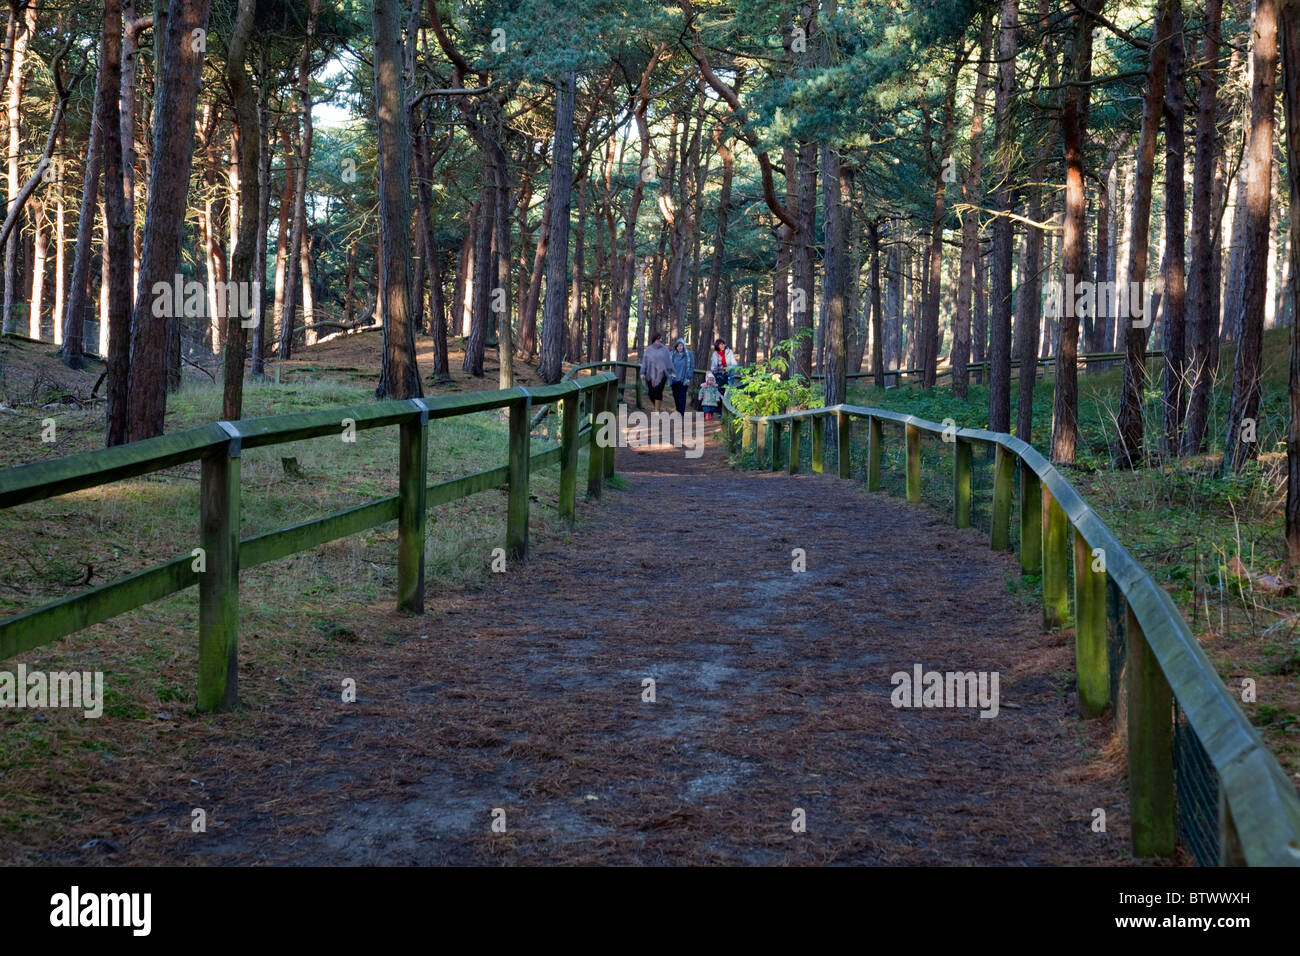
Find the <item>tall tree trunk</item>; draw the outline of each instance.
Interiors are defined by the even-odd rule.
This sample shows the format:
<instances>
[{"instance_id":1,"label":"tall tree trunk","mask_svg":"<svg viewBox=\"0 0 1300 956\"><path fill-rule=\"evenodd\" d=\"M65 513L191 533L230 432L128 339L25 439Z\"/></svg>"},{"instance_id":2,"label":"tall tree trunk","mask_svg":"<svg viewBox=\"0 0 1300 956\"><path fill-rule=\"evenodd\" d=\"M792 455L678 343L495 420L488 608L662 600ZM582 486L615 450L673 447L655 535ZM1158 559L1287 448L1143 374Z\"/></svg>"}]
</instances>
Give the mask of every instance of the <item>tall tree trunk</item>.
<instances>
[{"instance_id":1,"label":"tall tree trunk","mask_svg":"<svg viewBox=\"0 0 1300 956\"><path fill-rule=\"evenodd\" d=\"M1184 414L1186 360L1185 343L1186 269L1185 161L1185 78L1184 21L1181 0L1175 3L1169 58L1165 110L1166 174L1165 197L1165 241L1163 349L1165 353L1164 400L1163 415L1165 451L1175 457L1181 450Z\"/></svg>"},{"instance_id":2,"label":"tall tree trunk","mask_svg":"<svg viewBox=\"0 0 1300 956\"><path fill-rule=\"evenodd\" d=\"M995 102L996 130L994 186L990 204L996 217L993 224L992 294L989 393L989 429L996 432L1008 432L1010 428L1010 381L1013 229L1010 217L1010 180L1013 163L1014 126L1013 99L1016 83L1015 61L1018 20L1018 0L1003 0L999 28L999 79Z\"/></svg>"},{"instance_id":3,"label":"tall tree trunk","mask_svg":"<svg viewBox=\"0 0 1300 956\"><path fill-rule=\"evenodd\" d=\"M104 186L107 242L104 251L109 279L108 285L107 416L106 445L114 446L127 441L129 423L128 396L131 362L131 272L133 245L125 190L118 92L121 79L122 61L122 8L119 0L105 0L101 43L102 55L101 71L108 74L104 79L105 105L104 118Z\"/></svg>"},{"instance_id":4,"label":"tall tree trunk","mask_svg":"<svg viewBox=\"0 0 1300 956\"><path fill-rule=\"evenodd\" d=\"M933 183L934 197L930 227L930 244L927 256L928 274L927 296L923 306L922 335L922 387L929 389L935 386L940 345L939 313L942 288L943 254L943 241L948 179L953 175L951 149L955 131L955 102L960 71L965 61L964 38L954 53L944 100L944 114L939 152L936 158Z\"/></svg>"},{"instance_id":5,"label":"tall tree trunk","mask_svg":"<svg viewBox=\"0 0 1300 956\"><path fill-rule=\"evenodd\" d=\"M428 266L430 290L430 316L429 325L434 341L432 380L434 384L443 384L450 379L447 349L447 328L442 286L441 257L433 227L432 208L432 177L433 165L425 126L421 124L416 128L415 149L420 225L424 238L425 255Z\"/></svg>"},{"instance_id":6,"label":"tall tree trunk","mask_svg":"<svg viewBox=\"0 0 1300 956\"><path fill-rule=\"evenodd\" d=\"M824 300L826 307L825 334L824 389L826 406L842 405L847 399L847 361L846 313L848 300L847 221L852 191L850 173L834 149L827 147L821 150L824 221ZM836 421L827 415L823 424L825 453L834 460L838 455L838 431ZM835 8L833 2L829 7L832 16Z\"/></svg>"},{"instance_id":7,"label":"tall tree trunk","mask_svg":"<svg viewBox=\"0 0 1300 956\"><path fill-rule=\"evenodd\" d=\"M231 257L230 278L239 292L234 303L227 296L223 391L223 418L234 421L242 417L243 381L247 343L247 320L257 321L260 310L260 289L254 276L253 261L258 245L258 211L261 207L260 194L260 131L258 117L258 104L246 66L247 44L252 31L256 0L239 0L235 21L228 45L226 76L234 105L239 187L239 210L236 242ZM252 289L249 314L243 312L244 288Z\"/></svg>"},{"instance_id":8,"label":"tall tree trunk","mask_svg":"<svg viewBox=\"0 0 1300 956\"><path fill-rule=\"evenodd\" d=\"M734 166L732 153L723 138L723 130L719 126L714 132L714 141L723 163L723 174L716 215L716 225L704 308L695 348L695 366L708 369L708 360L714 339L715 317L718 303L723 261L725 257L725 246Z\"/></svg>"},{"instance_id":9,"label":"tall tree trunk","mask_svg":"<svg viewBox=\"0 0 1300 956\"><path fill-rule=\"evenodd\" d=\"M1207 0L1205 10L1205 32L1200 60L1200 83L1195 141L1195 161L1193 174L1190 272L1188 278L1188 309L1190 320L1191 357L1188 364L1189 398L1183 450L1189 454L1200 454L1205 442L1211 386L1215 369L1210 366L1212 344L1217 338L1217 288L1214 283L1211 259L1214 255L1214 179L1219 160L1217 121L1218 84L1223 0Z\"/></svg>"},{"instance_id":10,"label":"tall tree trunk","mask_svg":"<svg viewBox=\"0 0 1300 956\"><path fill-rule=\"evenodd\" d=\"M24 28L14 39L11 65L7 83L8 159L8 198L6 216L14 209L22 183L20 160L22 154L21 131L21 104L28 76L26 61L26 51L36 27L36 3L30 3L25 12ZM5 246L3 320L3 330L7 333L16 331L16 319L13 313L13 305L17 295L19 243L17 239L22 230L21 217L12 238ZM24 212L20 209L17 214L22 217Z\"/></svg>"},{"instance_id":11,"label":"tall tree trunk","mask_svg":"<svg viewBox=\"0 0 1300 956\"><path fill-rule=\"evenodd\" d=\"M306 228L306 194L312 135L310 84L311 51L320 9L320 0L309 0L306 34L297 67L297 85L300 131L297 139L298 147L295 165L293 213L285 267L284 299L280 332L279 357L282 362L291 358L299 284L301 276L301 258ZM380 11L381 0L371 5L377 27L383 16ZM309 345L314 342L314 335L308 331L304 344ZM376 89L376 109L379 110L380 92ZM403 166L409 166L409 161L405 155L400 159ZM304 305L307 292L307 283L303 283ZM399 294L409 296L409 288L404 288ZM403 266L403 275L409 270L409 262ZM400 49L400 26L396 28ZM311 322L304 310L304 322ZM402 389L403 384L394 384L393 388ZM381 389L386 385L381 374ZM409 252L409 235L405 244ZM392 16L398 15L394 8ZM402 99L399 89L398 100Z\"/></svg>"},{"instance_id":12,"label":"tall tree trunk","mask_svg":"<svg viewBox=\"0 0 1300 956\"><path fill-rule=\"evenodd\" d=\"M255 288L255 320L253 326L251 356L251 374L259 379L263 376L267 341L274 332L266 326L265 302L267 241L267 226L269 217L271 149L269 109L269 85L263 81L259 90L257 105L258 143L256 243L253 259L253 281ZM266 76L266 54L264 49L261 55L261 76Z\"/></svg>"},{"instance_id":13,"label":"tall tree trunk","mask_svg":"<svg viewBox=\"0 0 1300 956\"><path fill-rule=\"evenodd\" d=\"M542 279L544 275L547 252L549 244L551 198L549 190L543 205L528 287L521 309L520 318L519 351L527 359L533 358L537 353L538 344L537 327L537 315L541 299Z\"/></svg>"},{"instance_id":14,"label":"tall tree trunk","mask_svg":"<svg viewBox=\"0 0 1300 956\"><path fill-rule=\"evenodd\" d=\"M170 286L181 265L181 252L195 135L195 113L205 45L194 38L206 34L210 0L171 0L164 43L164 66L156 84L157 116L166 118L156 122L139 284L131 329L131 371L128 401L128 433L131 441L162 435L166 408L167 324L154 317L155 284Z\"/></svg>"},{"instance_id":15,"label":"tall tree trunk","mask_svg":"<svg viewBox=\"0 0 1300 956\"><path fill-rule=\"evenodd\" d=\"M421 397L422 391L416 359L410 297L411 228L408 112L402 73L403 54L401 6L398 0L372 0L372 20L374 43L374 82L378 153L380 206L381 288L384 306L382 370L376 396L382 398L405 399ZM312 0L313 10L318 9L320 0Z\"/></svg>"},{"instance_id":16,"label":"tall tree trunk","mask_svg":"<svg viewBox=\"0 0 1300 956\"><path fill-rule=\"evenodd\" d=\"M871 263L872 363L876 387L881 389L885 387L884 317L882 307L882 285L880 220L874 219L868 222L868 229Z\"/></svg>"},{"instance_id":17,"label":"tall tree trunk","mask_svg":"<svg viewBox=\"0 0 1300 956\"><path fill-rule=\"evenodd\" d=\"M462 370L480 378L484 376L484 354L489 324L493 279L492 254L495 212L495 187L491 170L483 166L481 177L480 194L481 213L476 232L473 253L472 311L470 331L466 341Z\"/></svg>"},{"instance_id":18,"label":"tall tree trunk","mask_svg":"<svg viewBox=\"0 0 1300 956\"><path fill-rule=\"evenodd\" d=\"M1224 460L1224 470L1238 471L1247 460L1257 456L1256 426L1259 413L1262 335L1268 288L1267 264L1270 223L1274 121L1278 51L1276 0L1255 0L1253 22L1253 72L1248 148L1250 177L1246 185L1245 208L1246 267L1241 305L1236 325L1240 332L1237 345Z\"/></svg>"},{"instance_id":19,"label":"tall tree trunk","mask_svg":"<svg viewBox=\"0 0 1300 956\"><path fill-rule=\"evenodd\" d=\"M278 198L277 215L277 242L275 260L275 282L273 306L273 324L275 330L284 330L284 310L286 287L288 281L289 241L293 211L296 177L294 166L296 151L287 130L282 125L280 133L285 168L283 186Z\"/></svg>"},{"instance_id":20,"label":"tall tree trunk","mask_svg":"<svg viewBox=\"0 0 1300 956\"><path fill-rule=\"evenodd\" d=\"M1070 300L1074 288L1081 288L1086 281L1087 253L1084 151L1089 109L1089 84L1092 74L1092 14L1104 8L1104 0L1085 0L1084 6L1076 15L1066 74L1076 84L1065 89L1061 125L1065 151L1066 193L1062 258L1066 293ZM1075 458L1078 429L1078 399L1077 360L1080 318L1074 301L1064 301L1060 319L1052 429L1051 458L1054 462L1072 464Z\"/></svg>"},{"instance_id":21,"label":"tall tree trunk","mask_svg":"<svg viewBox=\"0 0 1300 956\"><path fill-rule=\"evenodd\" d=\"M1117 334L1122 331L1126 349L1118 427L1117 460L1122 465L1134 467L1143 457L1145 357L1150 316L1146 301L1146 288L1152 195L1156 146L1163 111L1170 41L1173 25L1173 6L1176 0L1160 0L1152 38L1144 106L1138 145L1133 193L1132 226L1128 255L1127 284L1139 290L1137 296L1123 295L1117 311Z\"/></svg>"},{"instance_id":22,"label":"tall tree trunk","mask_svg":"<svg viewBox=\"0 0 1300 956\"><path fill-rule=\"evenodd\" d=\"M510 312L511 297L510 280L511 273L510 250L510 194L508 158L501 144L504 139L503 119L494 131L496 135L491 167L495 185L494 229L496 233L497 285L493 292L495 300L501 307L496 312L498 324L499 384L501 389L514 388L512 319Z\"/></svg>"},{"instance_id":23,"label":"tall tree trunk","mask_svg":"<svg viewBox=\"0 0 1300 956\"><path fill-rule=\"evenodd\" d=\"M956 308L953 325L952 378L954 395L964 400L967 396L972 338L971 318L973 285L980 254L980 223L978 209L972 209L962 216L962 244ZM991 13L981 17L981 36L970 132L970 163L964 179L963 192L965 202L977 207L982 205L982 186L984 159L984 122L990 78L988 64L992 48L993 19ZM883 387L883 378L877 373L878 387Z\"/></svg>"},{"instance_id":24,"label":"tall tree trunk","mask_svg":"<svg viewBox=\"0 0 1300 956\"><path fill-rule=\"evenodd\" d=\"M31 201L34 241L31 289L28 312L29 318L29 336L34 339L40 339L42 330L42 320L44 289L48 244L48 224L44 204L38 197L33 197Z\"/></svg>"},{"instance_id":25,"label":"tall tree trunk","mask_svg":"<svg viewBox=\"0 0 1300 956\"><path fill-rule=\"evenodd\" d=\"M1300 164L1294 160L1300 153L1300 0L1280 0L1286 150L1290 160L1287 165L1289 192L1289 240L1292 281L1290 289L1292 316L1289 363L1289 423L1287 447L1288 481L1285 526L1287 561L1292 568L1300 566L1300 287L1294 280L1300 270Z\"/></svg>"}]
</instances>

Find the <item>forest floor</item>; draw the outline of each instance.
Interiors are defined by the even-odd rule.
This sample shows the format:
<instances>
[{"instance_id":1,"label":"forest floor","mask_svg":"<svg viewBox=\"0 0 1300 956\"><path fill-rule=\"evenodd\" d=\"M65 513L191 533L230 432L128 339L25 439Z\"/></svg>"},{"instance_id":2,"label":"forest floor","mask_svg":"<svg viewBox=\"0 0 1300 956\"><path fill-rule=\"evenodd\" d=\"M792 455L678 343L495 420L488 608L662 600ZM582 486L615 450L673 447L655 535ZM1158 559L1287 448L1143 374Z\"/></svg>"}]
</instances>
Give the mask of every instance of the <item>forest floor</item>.
<instances>
[{"instance_id":1,"label":"forest floor","mask_svg":"<svg viewBox=\"0 0 1300 956\"><path fill-rule=\"evenodd\" d=\"M43 775L44 796L67 808L59 832L24 833L21 849L0 828L0 862L64 863L309 864L1124 864L1130 862L1122 752L1109 721L1083 722L1074 715L1071 633L1042 632L1035 604L1006 594L1006 579L1019 573L1014 556L991 553L978 531L955 532L939 511L864 492L859 484L822 477L732 471L715 440L698 460L666 447L618 451L619 479L597 506L582 507L575 531L537 536L527 566L454 588L431 578L426 616L399 616L386 598L336 617L329 639L295 649L292 672L267 669L258 659L266 635L245 634L239 680L248 706L231 715L158 714L152 745L119 749L87 771ZM971 709L895 709L891 674L924 670L998 672L1002 707L992 720ZM342 703L340 687L355 679L357 701ZM1096 808L1106 810L1106 832L1091 830ZM791 568L795 548L806 551L807 571ZM206 814L206 832L192 832L195 809ZM791 828L802 810L807 832Z\"/></svg>"}]
</instances>

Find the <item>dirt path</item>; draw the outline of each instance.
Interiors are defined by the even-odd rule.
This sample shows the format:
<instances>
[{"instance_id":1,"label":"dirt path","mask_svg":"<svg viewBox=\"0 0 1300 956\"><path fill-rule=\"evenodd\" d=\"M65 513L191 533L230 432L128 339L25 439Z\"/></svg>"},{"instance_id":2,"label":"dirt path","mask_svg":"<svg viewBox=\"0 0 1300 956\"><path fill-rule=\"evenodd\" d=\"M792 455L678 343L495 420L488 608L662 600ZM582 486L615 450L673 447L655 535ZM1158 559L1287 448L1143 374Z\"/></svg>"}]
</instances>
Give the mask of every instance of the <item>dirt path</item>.
<instances>
[{"instance_id":1,"label":"dirt path","mask_svg":"<svg viewBox=\"0 0 1300 956\"><path fill-rule=\"evenodd\" d=\"M537 543L526 568L495 576L482 588L432 595L425 619L377 614L342 660L321 668L317 685L290 688L271 707L213 720L213 736L189 755L179 778L149 785L142 814L111 828L115 862L378 864L591 863L1095 864L1128 862L1124 784L1108 751L1109 727L1073 717L1070 634L1041 634L1037 612L1006 592L1016 560L991 553L977 532L954 533L939 512L866 493L855 482L729 471L715 443L696 461L670 450L620 450L619 468L627 487L580 509L585 519L571 536ZM917 664L928 670L999 672L1002 709L991 720L970 709L895 709L890 676ZM206 807L208 832L194 835L185 824L194 806ZM357 680L357 703L339 702L340 677ZM1107 833L1091 832L1094 807L1107 810ZM792 572L794 548L806 550L807 572ZM654 680L655 702L644 701L646 679ZM791 828L802 809L807 832Z\"/></svg>"}]
</instances>

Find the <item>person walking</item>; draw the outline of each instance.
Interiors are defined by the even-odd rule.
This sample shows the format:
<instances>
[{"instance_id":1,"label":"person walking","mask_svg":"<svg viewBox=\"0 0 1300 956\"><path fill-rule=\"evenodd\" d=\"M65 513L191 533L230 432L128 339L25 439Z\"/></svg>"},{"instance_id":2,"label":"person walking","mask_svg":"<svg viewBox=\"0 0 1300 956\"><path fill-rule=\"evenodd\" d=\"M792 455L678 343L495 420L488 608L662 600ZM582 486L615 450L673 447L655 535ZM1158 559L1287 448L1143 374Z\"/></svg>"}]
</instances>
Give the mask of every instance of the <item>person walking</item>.
<instances>
[{"instance_id":1,"label":"person walking","mask_svg":"<svg viewBox=\"0 0 1300 956\"><path fill-rule=\"evenodd\" d=\"M673 370L672 372L671 385L677 412L682 415L686 413L688 396L693 383L694 365L694 355L686 346L684 339L678 338L671 356Z\"/></svg>"},{"instance_id":2,"label":"person walking","mask_svg":"<svg viewBox=\"0 0 1300 956\"><path fill-rule=\"evenodd\" d=\"M650 345L646 350L641 363L641 374L647 385L653 409L656 413L662 411L663 396L664 388L673 374L673 364L671 354L663 342L663 334L655 332L652 336Z\"/></svg>"},{"instance_id":3,"label":"person walking","mask_svg":"<svg viewBox=\"0 0 1300 956\"><path fill-rule=\"evenodd\" d=\"M714 344L714 348L711 354L709 370L714 376L720 394L725 394L726 387L730 384L732 375L737 365L734 353L724 338L717 338Z\"/></svg>"}]
</instances>

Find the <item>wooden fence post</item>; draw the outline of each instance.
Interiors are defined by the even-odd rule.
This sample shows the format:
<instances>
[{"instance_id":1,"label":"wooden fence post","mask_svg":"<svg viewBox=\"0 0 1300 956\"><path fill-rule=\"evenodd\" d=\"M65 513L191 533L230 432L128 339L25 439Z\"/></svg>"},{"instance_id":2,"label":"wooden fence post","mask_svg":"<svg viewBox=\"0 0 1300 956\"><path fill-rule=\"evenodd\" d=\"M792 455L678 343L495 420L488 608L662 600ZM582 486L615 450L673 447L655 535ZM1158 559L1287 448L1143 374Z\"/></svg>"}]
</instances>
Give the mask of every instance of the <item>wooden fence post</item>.
<instances>
[{"instance_id":1,"label":"wooden fence post","mask_svg":"<svg viewBox=\"0 0 1300 956\"><path fill-rule=\"evenodd\" d=\"M530 429L531 397L524 397L511 402L509 409L509 482L506 539L506 550L508 558L521 560L527 557L529 509L529 475L531 438Z\"/></svg>"},{"instance_id":2,"label":"wooden fence post","mask_svg":"<svg viewBox=\"0 0 1300 956\"><path fill-rule=\"evenodd\" d=\"M1132 609L1128 607L1126 624L1128 703L1128 771L1132 820L1131 829L1133 852L1138 857L1173 856L1175 843L1175 789L1173 759L1173 698L1171 689Z\"/></svg>"},{"instance_id":3,"label":"wooden fence post","mask_svg":"<svg viewBox=\"0 0 1300 956\"><path fill-rule=\"evenodd\" d=\"M561 400L561 463L559 497L559 517L571 527L576 517L576 491L578 452L579 424L578 391L575 385L575 392Z\"/></svg>"},{"instance_id":4,"label":"wooden fence post","mask_svg":"<svg viewBox=\"0 0 1300 956\"><path fill-rule=\"evenodd\" d=\"M1017 457L998 443L995 454L992 514L991 549L998 551L1004 551L1010 549L1010 518L1013 483L1013 470Z\"/></svg>"},{"instance_id":5,"label":"wooden fence post","mask_svg":"<svg viewBox=\"0 0 1300 956\"><path fill-rule=\"evenodd\" d=\"M589 410L590 426L588 434L587 498L594 499L601 497L604 472L604 451L599 446L598 439L601 428L601 414L604 410L604 386L589 388L585 394Z\"/></svg>"},{"instance_id":6,"label":"wooden fence post","mask_svg":"<svg viewBox=\"0 0 1300 956\"><path fill-rule=\"evenodd\" d=\"M414 399L411 403L418 403L421 411L400 424L398 542L398 609L422 615L424 609L425 545L426 539L427 435L428 411L421 399Z\"/></svg>"},{"instance_id":7,"label":"wooden fence post","mask_svg":"<svg viewBox=\"0 0 1300 956\"><path fill-rule=\"evenodd\" d=\"M840 479L850 479L852 474L851 461L851 416L846 412L840 410L837 414L838 444L838 470Z\"/></svg>"},{"instance_id":8,"label":"wooden fence post","mask_svg":"<svg viewBox=\"0 0 1300 956\"><path fill-rule=\"evenodd\" d=\"M972 444L968 441L957 437L954 443L954 461L953 472L954 478L953 497L954 523L958 529L970 528L971 524L972 480Z\"/></svg>"},{"instance_id":9,"label":"wooden fence post","mask_svg":"<svg viewBox=\"0 0 1300 956\"><path fill-rule=\"evenodd\" d=\"M742 456L753 454L755 450L757 426L751 421L745 420L742 426L742 443L741 452Z\"/></svg>"},{"instance_id":10,"label":"wooden fence post","mask_svg":"<svg viewBox=\"0 0 1300 956\"><path fill-rule=\"evenodd\" d=\"M823 474L824 468L824 438L826 423L824 419L815 416L809 419L811 430L812 445L811 452L811 470L813 474Z\"/></svg>"},{"instance_id":11,"label":"wooden fence post","mask_svg":"<svg viewBox=\"0 0 1300 956\"><path fill-rule=\"evenodd\" d=\"M881 468L883 445L883 426L881 420L875 416L870 416L868 420L869 428L868 468L867 487L869 492L879 492L881 488L882 477Z\"/></svg>"},{"instance_id":12,"label":"wooden fence post","mask_svg":"<svg viewBox=\"0 0 1300 956\"><path fill-rule=\"evenodd\" d=\"M604 450L604 475L606 479L614 477L615 471L615 455L620 437L617 428L619 399L620 395L615 382L611 382L606 385L605 408L613 417L615 424L612 434L612 439Z\"/></svg>"},{"instance_id":13,"label":"wooden fence post","mask_svg":"<svg viewBox=\"0 0 1300 956\"><path fill-rule=\"evenodd\" d=\"M1086 718L1098 717L1105 713L1110 704L1110 673L1107 640L1107 576L1104 566L1104 553L1095 557L1077 528L1074 535L1074 581L1076 624L1075 629L1075 655L1080 715ZM1100 562L1101 570L1093 568Z\"/></svg>"},{"instance_id":14,"label":"wooden fence post","mask_svg":"<svg viewBox=\"0 0 1300 956\"><path fill-rule=\"evenodd\" d=\"M921 463L920 430L909 423L905 426L906 440L906 493L908 502L920 503L922 499L921 490Z\"/></svg>"},{"instance_id":15,"label":"wooden fence post","mask_svg":"<svg viewBox=\"0 0 1300 956\"><path fill-rule=\"evenodd\" d=\"M1028 575L1039 575L1042 570L1043 518L1043 502L1040 478L1027 462L1020 460L1020 562L1022 573Z\"/></svg>"},{"instance_id":16,"label":"wooden fence post","mask_svg":"<svg viewBox=\"0 0 1300 956\"><path fill-rule=\"evenodd\" d=\"M790 444L788 470L790 474L799 474L801 463L802 420L795 419L791 421L790 432Z\"/></svg>"},{"instance_id":17,"label":"wooden fence post","mask_svg":"<svg viewBox=\"0 0 1300 956\"><path fill-rule=\"evenodd\" d=\"M1069 523L1066 515L1046 486L1042 486L1041 492L1042 522L1042 558L1043 570L1041 582L1043 598L1044 626L1050 628L1064 626L1069 614L1069 583L1068 578L1069 544L1068 537Z\"/></svg>"},{"instance_id":18,"label":"wooden fence post","mask_svg":"<svg viewBox=\"0 0 1300 956\"><path fill-rule=\"evenodd\" d=\"M202 712L228 711L237 705L238 591L239 581L241 440L234 424L220 422L232 436L228 444L204 456L201 461L200 554L196 556L196 566L199 570L199 619L198 710Z\"/></svg>"},{"instance_id":19,"label":"wooden fence post","mask_svg":"<svg viewBox=\"0 0 1300 956\"><path fill-rule=\"evenodd\" d=\"M783 423L775 422L771 424L772 430L771 470L775 471L780 469L780 460L783 447Z\"/></svg>"}]
</instances>

